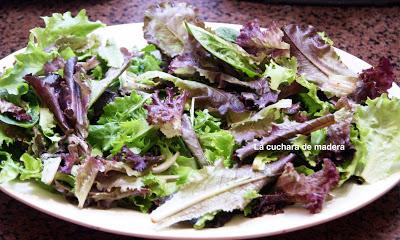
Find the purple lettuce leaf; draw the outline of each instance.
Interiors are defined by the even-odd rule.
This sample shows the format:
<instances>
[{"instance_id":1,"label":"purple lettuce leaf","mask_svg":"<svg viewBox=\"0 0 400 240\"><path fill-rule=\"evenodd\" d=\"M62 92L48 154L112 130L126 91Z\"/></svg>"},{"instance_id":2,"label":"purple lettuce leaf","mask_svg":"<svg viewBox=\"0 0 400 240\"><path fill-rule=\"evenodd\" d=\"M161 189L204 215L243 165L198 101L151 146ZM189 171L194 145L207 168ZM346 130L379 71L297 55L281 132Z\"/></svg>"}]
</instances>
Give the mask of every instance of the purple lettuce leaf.
<instances>
[{"instance_id":1,"label":"purple lettuce leaf","mask_svg":"<svg viewBox=\"0 0 400 240\"><path fill-rule=\"evenodd\" d=\"M142 156L131 151L128 147L124 146L122 148L120 152L113 156L113 161L121 162L125 162L126 163L134 170L139 171L137 172L142 172L148 169L152 166L160 162L163 158L162 156L158 156L146 155Z\"/></svg>"},{"instance_id":2,"label":"purple lettuce leaf","mask_svg":"<svg viewBox=\"0 0 400 240\"><path fill-rule=\"evenodd\" d=\"M59 97L60 99L59 92L61 91L60 86L61 78L59 75L53 74L48 75L42 78L29 74L23 78L34 88L42 102L45 103L52 113L53 113L56 120L61 129L66 133L71 132L71 128L64 115L59 102Z\"/></svg>"},{"instance_id":3,"label":"purple lettuce leaf","mask_svg":"<svg viewBox=\"0 0 400 240\"><path fill-rule=\"evenodd\" d=\"M335 165L328 159L324 159L323 168L311 175L307 176L298 173L291 162L287 164L284 171L277 181L276 186L277 189L285 194L291 202L303 204L302 205L312 213L316 213L320 212L328 194L334 187L336 187L339 181L339 173L337 170Z\"/></svg>"},{"instance_id":4,"label":"purple lettuce leaf","mask_svg":"<svg viewBox=\"0 0 400 240\"><path fill-rule=\"evenodd\" d=\"M89 88L85 82L81 80L79 68L76 67L76 58L71 58L66 61L64 68L64 78L55 74L50 74L42 78L43 77L34 76L30 74L26 75L24 78L33 88L41 100L50 110L54 115L57 122L60 127L66 135L74 133L83 138L87 137L87 129L88 125L87 114L90 92Z\"/></svg>"},{"instance_id":5,"label":"purple lettuce leaf","mask_svg":"<svg viewBox=\"0 0 400 240\"><path fill-rule=\"evenodd\" d=\"M61 69L63 69L65 65L65 60L61 57L57 57L50 61L45 64L44 65L43 70L46 75L51 74L49 73L54 73Z\"/></svg>"},{"instance_id":6,"label":"purple lettuce leaf","mask_svg":"<svg viewBox=\"0 0 400 240\"><path fill-rule=\"evenodd\" d=\"M191 152L196 158L199 165L199 166L203 166L208 165L208 163L198 138L188 117L185 113L182 118L182 138L187 146Z\"/></svg>"},{"instance_id":7,"label":"purple lettuce leaf","mask_svg":"<svg viewBox=\"0 0 400 240\"><path fill-rule=\"evenodd\" d=\"M170 74L164 72L154 71L149 71L139 76L143 79L154 79L156 78L174 83L174 85L180 89L186 91L189 98L195 98L195 102L196 106L203 108L210 108L218 110L220 114L225 115L229 111L238 113L246 111L244 104L240 100L237 94L224 91L210 86L196 81L186 80L181 79Z\"/></svg>"},{"instance_id":8,"label":"purple lettuce leaf","mask_svg":"<svg viewBox=\"0 0 400 240\"><path fill-rule=\"evenodd\" d=\"M272 103L276 102L278 98L278 94L270 89L268 83L267 79L261 79L249 81L243 81L233 75L236 73L227 74L223 66L213 62L213 60L207 61L208 66L202 67L202 65L193 53L185 53L185 54L175 57L171 62L169 66L169 72L176 75L184 77L196 77L205 78L211 85L228 92L234 92L241 95L241 97L247 108L254 109L260 109Z\"/></svg>"},{"instance_id":9,"label":"purple lettuce leaf","mask_svg":"<svg viewBox=\"0 0 400 240\"><path fill-rule=\"evenodd\" d=\"M249 205L251 211L247 217L253 218L262 216L268 213L275 214L283 213L283 208L290 204L291 204L288 197L284 193L278 192L279 193L270 194L266 194L253 200Z\"/></svg>"},{"instance_id":10,"label":"purple lettuce leaf","mask_svg":"<svg viewBox=\"0 0 400 240\"><path fill-rule=\"evenodd\" d=\"M78 207L82 208L86 201L88 195L91 190L97 175L100 172L104 172L105 168L104 167L103 159L99 157L88 156L84 161L79 167L77 171L76 179L75 184L75 195L78 200Z\"/></svg>"},{"instance_id":11,"label":"purple lettuce leaf","mask_svg":"<svg viewBox=\"0 0 400 240\"><path fill-rule=\"evenodd\" d=\"M62 160L61 167L60 166L60 171L67 174L70 174L73 166L78 163L79 163L78 159L71 154L67 153L61 153L60 155Z\"/></svg>"},{"instance_id":12,"label":"purple lettuce leaf","mask_svg":"<svg viewBox=\"0 0 400 240\"><path fill-rule=\"evenodd\" d=\"M337 149L333 150L322 151L317 157L321 160L327 158L331 159L335 164L340 164L346 161L354 158L355 149L350 139L351 129L351 124L353 120L353 103L346 97L341 97L337 102L334 107L342 112L340 119L337 119L336 123L333 124L327 128L327 135L326 144L339 145L344 145L344 150Z\"/></svg>"},{"instance_id":13,"label":"purple lettuce leaf","mask_svg":"<svg viewBox=\"0 0 400 240\"><path fill-rule=\"evenodd\" d=\"M290 44L290 55L296 57L298 65L298 73L304 76L308 80L318 85L321 90L339 97L348 95L353 92L356 87L356 83L357 79L355 74L345 65L341 62L339 57L332 46L326 43L313 26L291 24L284 27L283 29L285 36L284 40Z\"/></svg>"},{"instance_id":14,"label":"purple lettuce leaf","mask_svg":"<svg viewBox=\"0 0 400 240\"><path fill-rule=\"evenodd\" d=\"M188 43L189 35L185 27L185 21L204 28L204 23L197 17L197 9L183 2L162 2L164 3L155 4L149 7L144 14L144 28L143 26L144 37L148 42L155 45L165 54L170 57L173 57L183 53Z\"/></svg>"},{"instance_id":15,"label":"purple lettuce leaf","mask_svg":"<svg viewBox=\"0 0 400 240\"><path fill-rule=\"evenodd\" d=\"M84 62L78 64L86 71L86 72L91 70L98 66L100 63L100 61L95 57L97 56L92 56L94 57L89 58Z\"/></svg>"},{"instance_id":16,"label":"purple lettuce leaf","mask_svg":"<svg viewBox=\"0 0 400 240\"><path fill-rule=\"evenodd\" d=\"M282 40L284 34L274 21L273 23L264 30L265 31L261 30L259 22L257 20L247 23L240 31L240 33L235 42L249 53L253 55L261 62L264 58L268 57L289 56L289 51L290 45Z\"/></svg>"},{"instance_id":17,"label":"purple lettuce leaf","mask_svg":"<svg viewBox=\"0 0 400 240\"><path fill-rule=\"evenodd\" d=\"M312 132L331 125L335 123L335 118L333 114L329 114L324 116L301 123L295 122L285 122L281 124L277 124L273 125L269 131L266 131L266 136L265 136L259 140L256 139L248 143L235 151L236 155L241 161L252 155L260 151L259 149L271 144L278 144L284 141L294 137L298 134L306 135Z\"/></svg>"},{"instance_id":18,"label":"purple lettuce leaf","mask_svg":"<svg viewBox=\"0 0 400 240\"><path fill-rule=\"evenodd\" d=\"M3 114L7 114L18 121L30 121L32 120L32 116L31 116L27 113L25 109L12 103L0 98L0 113Z\"/></svg>"},{"instance_id":19,"label":"purple lettuce leaf","mask_svg":"<svg viewBox=\"0 0 400 240\"><path fill-rule=\"evenodd\" d=\"M166 88L166 95L165 99L160 99L160 94L158 90L153 93L151 97L153 103L144 105L144 106L148 113L147 116L147 120L149 124L155 125L159 126L161 131L169 138L181 135L181 131L180 131L182 123L182 117L184 106L188 96L187 92L185 90L181 95L174 96L175 94L173 88Z\"/></svg>"},{"instance_id":20,"label":"purple lettuce leaf","mask_svg":"<svg viewBox=\"0 0 400 240\"><path fill-rule=\"evenodd\" d=\"M359 80L357 86L357 87L351 97L357 102L361 103L368 99L366 98L374 99L378 97L383 93L387 93L387 91L392 85L395 80L395 76L393 70L394 65L390 63L389 59L382 57L379 61L378 65L362 71L359 76Z\"/></svg>"}]
</instances>

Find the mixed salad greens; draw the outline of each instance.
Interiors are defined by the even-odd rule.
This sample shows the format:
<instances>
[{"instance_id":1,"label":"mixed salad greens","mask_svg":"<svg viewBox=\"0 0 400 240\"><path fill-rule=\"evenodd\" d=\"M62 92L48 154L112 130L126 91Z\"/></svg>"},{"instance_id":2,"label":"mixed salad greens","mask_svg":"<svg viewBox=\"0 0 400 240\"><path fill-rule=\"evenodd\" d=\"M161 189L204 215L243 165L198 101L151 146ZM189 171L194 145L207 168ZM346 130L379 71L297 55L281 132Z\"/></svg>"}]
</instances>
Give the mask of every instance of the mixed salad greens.
<instances>
[{"instance_id":1,"label":"mixed salad greens","mask_svg":"<svg viewBox=\"0 0 400 240\"><path fill-rule=\"evenodd\" d=\"M297 204L314 213L320 212L331 190L351 181L367 184L376 182L400 169L400 149L396 146L400 141L400 99L388 97L387 91L395 81L393 65L384 57L377 66L365 70L358 75L343 64L325 33L317 31L314 27L292 24L281 27L274 23L262 29L256 20L244 25L240 31L225 27L212 30L206 27L194 8L184 3L165 3L152 6L144 13L144 37L149 44L141 50L121 48L110 39L105 39L92 32L106 25L90 21L83 9L74 17L70 12L44 17L45 27L32 29L26 49L15 56L14 66L5 70L0 77L0 183L16 179L33 181L49 191L60 193L80 207L95 206L103 208L118 206L150 213L152 221L163 227L186 221L196 229L221 226L236 214L255 217L268 213L279 214L286 205ZM270 146L282 146L272 151Z\"/></svg>"}]
</instances>

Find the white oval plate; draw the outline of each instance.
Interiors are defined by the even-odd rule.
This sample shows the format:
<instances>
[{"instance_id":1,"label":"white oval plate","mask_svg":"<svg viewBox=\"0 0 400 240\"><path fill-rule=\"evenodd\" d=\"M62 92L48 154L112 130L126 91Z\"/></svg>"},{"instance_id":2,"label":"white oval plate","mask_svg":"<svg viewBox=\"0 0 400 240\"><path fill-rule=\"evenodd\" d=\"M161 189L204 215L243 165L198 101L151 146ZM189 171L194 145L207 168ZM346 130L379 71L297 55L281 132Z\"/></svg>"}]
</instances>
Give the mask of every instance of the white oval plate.
<instances>
[{"instance_id":1,"label":"white oval plate","mask_svg":"<svg viewBox=\"0 0 400 240\"><path fill-rule=\"evenodd\" d=\"M149 215L126 209L117 209L101 210L93 208L80 209L66 201L62 196L50 193L30 182L12 182L3 184L0 188L3 192L21 202L50 215L76 224L103 231L130 236L163 239L229 239L250 238L280 234L313 226L341 217L365 206L386 193L400 181L400 172L379 182L368 185L362 185L348 184L334 193L335 197L330 201L326 203L321 213L317 214L310 214L305 210L293 206L285 209L285 213L276 215L267 215L257 218L249 219L238 216L221 228L198 230L187 228L170 228L162 230L156 230L150 220ZM139 49L147 44L142 37L142 23L129 24L112 26L102 29L98 33L113 38L118 45L130 48L135 46ZM355 72L359 72L363 69L371 67L367 63L341 50L337 50L343 62ZM11 66L14 60L13 54L0 61L0 70L5 66ZM237 29L241 26L221 23L208 23L210 27L229 26ZM400 96L399 88L392 88L391 95Z\"/></svg>"}]
</instances>

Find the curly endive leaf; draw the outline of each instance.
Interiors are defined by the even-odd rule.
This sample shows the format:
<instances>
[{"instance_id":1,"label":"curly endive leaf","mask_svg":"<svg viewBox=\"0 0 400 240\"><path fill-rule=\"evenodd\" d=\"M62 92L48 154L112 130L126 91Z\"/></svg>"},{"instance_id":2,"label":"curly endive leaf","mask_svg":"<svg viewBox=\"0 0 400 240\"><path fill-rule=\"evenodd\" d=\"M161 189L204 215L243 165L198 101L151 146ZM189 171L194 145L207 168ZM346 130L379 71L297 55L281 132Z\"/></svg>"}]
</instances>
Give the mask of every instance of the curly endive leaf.
<instances>
[{"instance_id":1,"label":"curly endive leaf","mask_svg":"<svg viewBox=\"0 0 400 240\"><path fill-rule=\"evenodd\" d=\"M253 172L250 166L246 166L239 168L227 169L220 166L212 167L206 167L199 171L199 178L185 185L168 201L152 212L151 217L152 221L156 223L161 227L166 227L179 222L200 217L208 213L220 210L230 212L236 209L243 209L251 200L244 196L250 191L259 191L265 184L273 179L273 177L280 173L284 165L292 159L295 155L291 154L267 166L265 172Z\"/></svg>"}]
</instances>

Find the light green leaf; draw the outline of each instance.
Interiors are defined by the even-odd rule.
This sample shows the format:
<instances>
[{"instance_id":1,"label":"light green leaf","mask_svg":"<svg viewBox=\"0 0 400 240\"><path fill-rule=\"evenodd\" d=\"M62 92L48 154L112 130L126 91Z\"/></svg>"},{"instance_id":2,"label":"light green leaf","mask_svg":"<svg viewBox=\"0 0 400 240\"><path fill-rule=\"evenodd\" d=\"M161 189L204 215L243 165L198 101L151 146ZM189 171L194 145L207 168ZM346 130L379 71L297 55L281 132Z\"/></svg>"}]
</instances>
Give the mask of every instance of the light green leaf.
<instances>
[{"instance_id":1,"label":"light green leaf","mask_svg":"<svg viewBox=\"0 0 400 240\"><path fill-rule=\"evenodd\" d=\"M124 57L120 50L121 49L114 44L115 43L109 43L109 42L104 46L99 47L98 52L98 54L100 57L101 58L107 62L107 66L117 68L121 68L124 62Z\"/></svg>"},{"instance_id":2,"label":"light green leaf","mask_svg":"<svg viewBox=\"0 0 400 240\"><path fill-rule=\"evenodd\" d=\"M318 35L323 39L325 43L331 46L335 45L334 44L333 40L329 38L327 34L324 32L317 32Z\"/></svg>"},{"instance_id":3,"label":"light green leaf","mask_svg":"<svg viewBox=\"0 0 400 240\"><path fill-rule=\"evenodd\" d=\"M2 128L0 125L0 149L3 144L7 146L12 143L14 142L14 140L8 136L6 134Z\"/></svg>"},{"instance_id":4,"label":"light green leaf","mask_svg":"<svg viewBox=\"0 0 400 240\"><path fill-rule=\"evenodd\" d=\"M59 134L54 132L54 128L56 127L56 123L54 117L54 116L48 108L40 108L40 114L39 125L44 135L53 142L57 142L60 141L61 138Z\"/></svg>"},{"instance_id":5,"label":"light green leaf","mask_svg":"<svg viewBox=\"0 0 400 240\"><path fill-rule=\"evenodd\" d=\"M105 151L111 150L112 153L115 154L125 145L132 149L135 153L146 152L154 143L156 130L153 127L149 126L145 119L141 118L141 119L130 120L119 123L113 122L107 123L103 125L89 125L89 133L88 140L91 145Z\"/></svg>"},{"instance_id":6,"label":"light green leaf","mask_svg":"<svg viewBox=\"0 0 400 240\"><path fill-rule=\"evenodd\" d=\"M272 151L264 151L259 153L258 153L254 159L252 165L252 167L254 171L262 171L264 170L267 163L270 163L275 161L278 160L278 157L276 153Z\"/></svg>"},{"instance_id":7,"label":"light green leaf","mask_svg":"<svg viewBox=\"0 0 400 240\"><path fill-rule=\"evenodd\" d=\"M49 61L56 57L57 53L53 51L54 52L46 52L42 49L36 47L31 43L29 42L26 50L22 53L15 55L16 60L14 66L6 71L0 78L0 97L8 94L15 95L22 95L28 92L28 85L22 78L27 74L35 74L42 71L44 64Z\"/></svg>"},{"instance_id":8,"label":"light green leaf","mask_svg":"<svg viewBox=\"0 0 400 240\"><path fill-rule=\"evenodd\" d=\"M127 68L129 65L129 61L125 61L122 66L121 68L110 68L107 72L105 77L101 80L92 80L89 82L90 84L91 93L90 98L89 107L93 105L97 100L112 83L118 79L121 75Z\"/></svg>"},{"instance_id":9,"label":"light green leaf","mask_svg":"<svg viewBox=\"0 0 400 240\"><path fill-rule=\"evenodd\" d=\"M340 179L339 186L340 186L348 180L353 174L354 176L360 161L365 158L366 150L366 146L359 138L359 132L353 125L350 129L350 140L356 151L353 159L346 160L345 162L337 166L337 168L340 173Z\"/></svg>"},{"instance_id":10,"label":"light green leaf","mask_svg":"<svg viewBox=\"0 0 400 240\"><path fill-rule=\"evenodd\" d=\"M126 121L131 119L146 118L146 111L143 107L144 103L149 99L150 95L142 96L133 91L129 96L115 98L114 101L108 104L103 108L104 112L100 118L97 124L104 124L112 122L119 122Z\"/></svg>"},{"instance_id":11,"label":"light green leaf","mask_svg":"<svg viewBox=\"0 0 400 240\"><path fill-rule=\"evenodd\" d=\"M31 116L32 120L24 122L16 120L17 119L12 118L5 114L0 114L0 121L7 124L12 125L13 125L24 128L30 128L32 127L38 122L39 118L39 104L35 97L31 94L28 94L24 96L29 96L30 102L27 103L23 102L24 103L24 107L23 107L26 111L27 114ZM22 102L21 99L20 102Z\"/></svg>"},{"instance_id":12,"label":"light green leaf","mask_svg":"<svg viewBox=\"0 0 400 240\"><path fill-rule=\"evenodd\" d=\"M375 182L384 178L395 172L400 171L400 149L396 144L400 142L400 99L396 98L390 99L385 94L380 97L373 100L368 99L366 102L367 106L358 106L355 113L354 119L360 135L360 140L355 142L356 154L354 159L358 164L356 171L356 175L362 177L366 182L371 183Z\"/></svg>"},{"instance_id":13,"label":"light green leaf","mask_svg":"<svg viewBox=\"0 0 400 240\"><path fill-rule=\"evenodd\" d=\"M278 90L280 85L284 84L288 85L292 83L296 78L296 71L297 65L295 57L290 59L286 61L293 62L295 62L290 64L295 66L292 68L290 68L283 66L278 65L277 63L272 60L271 60L270 64L266 65L266 69L263 75L265 77L269 77L270 79L270 88L273 90Z\"/></svg>"},{"instance_id":14,"label":"light green leaf","mask_svg":"<svg viewBox=\"0 0 400 240\"><path fill-rule=\"evenodd\" d=\"M213 220L217 213L218 215L219 211L215 211L213 212L207 213L199 218L193 226L193 228L197 229L198 230L203 229L206 225L207 222Z\"/></svg>"},{"instance_id":15,"label":"light green leaf","mask_svg":"<svg viewBox=\"0 0 400 240\"><path fill-rule=\"evenodd\" d=\"M131 64L127 70L129 72L136 74L136 75L141 74L148 71L160 71L162 70L160 66L163 62L161 60L161 55L154 45L150 44L141 50L142 55L140 56L135 57L131 60Z\"/></svg>"},{"instance_id":16,"label":"light green leaf","mask_svg":"<svg viewBox=\"0 0 400 240\"><path fill-rule=\"evenodd\" d=\"M318 89L316 85L308 81L303 77L299 77L295 79L299 84L308 89L308 93L301 93L299 94L302 102L303 102L307 109L307 113L311 115L312 116L322 116L328 113L334 107L329 102L320 100L320 99L317 94Z\"/></svg>"},{"instance_id":17,"label":"light green leaf","mask_svg":"<svg viewBox=\"0 0 400 240\"><path fill-rule=\"evenodd\" d=\"M205 29L198 27L189 23L185 23L188 30L199 43L208 51L216 57L226 62L231 65L238 70L242 71L250 77L255 77L259 75L258 71L259 71L252 58L246 51L239 46L233 43L229 42L218 36L205 30Z\"/></svg>"},{"instance_id":18,"label":"light green leaf","mask_svg":"<svg viewBox=\"0 0 400 240\"><path fill-rule=\"evenodd\" d=\"M226 40L234 43L239 35L239 31L235 29L227 27L217 27L219 28L215 29L215 33L218 34L216 35Z\"/></svg>"},{"instance_id":19,"label":"light green leaf","mask_svg":"<svg viewBox=\"0 0 400 240\"><path fill-rule=\"evenodd\" d=\"M246 166L239 168L227 169L220 166L212 167L209 166L199 170L199 176L192 181L186 184L166 202L151 213L151 219L161 227L166 227L178 222L201 217L208 213L216 211L225 211L230 212L236 209L243 210L246 205L251 201L243 197L248 192L253 190L258 191L268 182L273 180L273 176L286 164L287 160L283 160L272 164L267 168L265 172L253 172L250 166Z\"/></svg>"},{"instance_id":20,"label":"light green leaf","mask_svg":"<svg viewBox=\"0 0 400 240\"><path fill-rule=\"evenodd\" d=\"M86 38L88 34L99 28L106 26L99 22L93 22L89 21L85 10L81 10L74 18L69 11L63 14L58 13L54 13L51 17L43 17L45 24L45 28L35 28L31 30L31 39L36 45L42 49L45 49L58 40L64 37L70 37L72 36L77 37Z\"/></svg>"},{"instance_id":21,"label":"light green leaf","mask_svg":"<svg viewBox=\"0 0 400 240\"><path fill-rule=\"evenodd\" d=\"M254 200L253 199L261 197L262 195L257 192L259 191L251 190L247 192L246 192L243 197L246 199L250 200Z\"/></svg>"},{"instance_id":22,"label":"light green leaf","mask_svg":"<svg viewBox=\"0 0 400 240\"><path fill-rule=\"evenodd\" d=\"M21 174L19 178L22 180L35 179L40 179L43 166L41 160L36 158L32 156L27 153L24 153L20 158L20 159L23 163L24 167L21 170Z\"/></svg>"},{"instance_id":23,"label":"light green leaf","mask_svg":"<svg viewBox=\"0 0 400 240\"><path fill-rule=\"evenodd\" d=\"M156 129L148 124L146 120L146 111L143 107L149 96L142 96L133 91L130 96L119 97L104 107L104 112L96 125L90 125L88 140L92 146L105 151L111 150L113 154L117 153L125 144L135 152L138 153L147 151L155 142L153 141L155 137Z\"/></svg>"},{"instance_id":24,"label":"light green leaf","mask_svg":"<svg viewBox=\"0 0 400 240\"><path fill-rule=\"evenodd\" d=\"M217 161L222 160L225 167L232 167L233 163L232 156L235 144L235 140L231 133L227 131L220 128L220 120L216 118L209 114L207 110L206 110L196 112L196 117L194 120L194 128L197 135L202 148L203 148L205 156L208 162L213 163Z\"/></svg>"},{"instance_id":25,"label":"light green leaf","mask_svg":"<svg viewBox=\"0 0 400 240\"><path fill-rule=\"evenodd\" d=\"M0 184L3 183L13 180L17 178L20 172L21 165L18 163L13 161L10 154L6 152L2 151L0 151L0 161L1 159L0 167L1 171L0 172Z\"/></svg>"}]
</instances>

